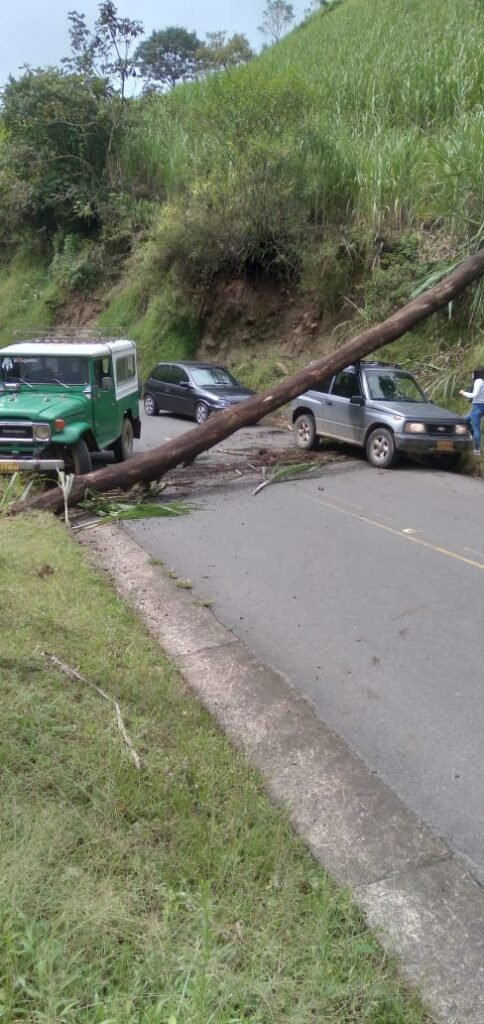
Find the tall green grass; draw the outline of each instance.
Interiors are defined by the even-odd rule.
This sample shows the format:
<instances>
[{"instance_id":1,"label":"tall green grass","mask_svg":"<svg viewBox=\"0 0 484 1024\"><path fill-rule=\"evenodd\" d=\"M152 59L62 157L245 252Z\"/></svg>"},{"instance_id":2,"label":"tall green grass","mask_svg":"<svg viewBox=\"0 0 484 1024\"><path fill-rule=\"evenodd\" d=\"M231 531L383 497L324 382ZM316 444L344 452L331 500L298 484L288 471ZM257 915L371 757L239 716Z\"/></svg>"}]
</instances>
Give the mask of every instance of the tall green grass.
<instances>
[{"instance_id":1,"label":"tall green grass","mask_svg":"<svg viewBox=\"0 0 484 1024\"><path fill-rule=\"evenodd\" d=\"M326 224L345 219L375 228L401 227L427 219L445 218L450 230L468 238L474 223L484 222L484 210L481 168L484 139L484 10L480 0L399 0L343 0L333 8L319 11L277 46L269 48L253 64L179 89L145 104L137 127L127 142L126 160L134 180L144 176L152 188L169 201L183 193L189 205L209 204L214 217L228 214L245 199L256 206L245 211L247 232L270 232L270 205L263 202L265 182L269 182L274 209L305 218L306 235L314 222Z\"/></svg>"}]
</instances>

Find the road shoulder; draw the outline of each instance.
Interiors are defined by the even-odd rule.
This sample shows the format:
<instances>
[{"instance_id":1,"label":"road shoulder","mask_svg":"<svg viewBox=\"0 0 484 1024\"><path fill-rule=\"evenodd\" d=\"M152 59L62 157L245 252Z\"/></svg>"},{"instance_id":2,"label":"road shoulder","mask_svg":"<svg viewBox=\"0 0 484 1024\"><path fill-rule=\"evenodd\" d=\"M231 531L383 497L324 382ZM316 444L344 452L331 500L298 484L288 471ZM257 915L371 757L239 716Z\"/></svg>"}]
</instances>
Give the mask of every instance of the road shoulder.
<instances>
[{"instance_id":1,"label":"road shoulder","mask_svg":"<svg viewBox=\"0 0 484 1024\"><path fill-rule=\"evenodd\" d=\"M105 569L119 593L134 607L148 629L175 662L187 682L237 747L243 750L263 773L270 796L286 806L293 825L322 865L352 891L389 952L398 956L408 977L420 987L426 1001L445 1024L480 1024L484 1017L484 892L461 861L315 715L307 701L280 675L258 661L230 631L220 624L210 610L195 603L191 593L178 589L150 559L144 550L118 526L86 532L82 543L90 549L97 567Z\"/></svg>"}]
</instances>

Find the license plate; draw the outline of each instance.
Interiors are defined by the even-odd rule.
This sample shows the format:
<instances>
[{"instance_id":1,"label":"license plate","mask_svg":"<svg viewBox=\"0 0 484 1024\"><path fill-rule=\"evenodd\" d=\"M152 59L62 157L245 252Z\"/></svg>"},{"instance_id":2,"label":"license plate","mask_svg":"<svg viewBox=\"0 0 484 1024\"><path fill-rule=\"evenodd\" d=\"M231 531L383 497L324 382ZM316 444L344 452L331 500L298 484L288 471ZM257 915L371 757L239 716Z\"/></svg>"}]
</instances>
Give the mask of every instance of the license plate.
<instances>
[{"instance_id":1,"label":"license plate","mask_svg":"<svg viewBox=\"0 0 484 1024\"><path fill-rule=\"evenodd\" d=\"M11 474L18 471L19 467L18 463L10 461L8 462L0 461L0 474Z\"/></svg>"},{"instance_id":2,"label":"license plate","mask_svg":"<svg viewBox=\"0 0 484 1024\"><path fill-rule=\"evenodd\" d=\"M452 441L445 440L441 440L436 442L436 447L438 451L449 452L454 452L454 446Z\"/></svg>"}]
</instances>

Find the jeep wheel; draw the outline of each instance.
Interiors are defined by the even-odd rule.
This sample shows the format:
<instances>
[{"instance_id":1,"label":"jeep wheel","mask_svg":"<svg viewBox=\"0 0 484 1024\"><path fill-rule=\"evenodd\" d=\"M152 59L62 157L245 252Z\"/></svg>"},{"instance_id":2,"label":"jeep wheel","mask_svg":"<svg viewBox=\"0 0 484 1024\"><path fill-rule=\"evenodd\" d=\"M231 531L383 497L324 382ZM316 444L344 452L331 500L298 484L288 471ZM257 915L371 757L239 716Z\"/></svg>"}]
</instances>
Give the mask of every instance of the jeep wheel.
<instances>
[{"instance_id":1,"label":"jeep wheel","mask_svg":"<svg viewBox=\"0 0 484 1024\"><path fill-rule=\"evenodd\" d=\"M133 425L129 417L125 417L121 435L117 440L113 446L113 449L116 462L121 462L125 461L131 457L133 453L134 439Z\"/></svg>"},{"instance_id":2,"label":"jeep wheel","mask_svg":"<svg viewBox=\"0 0 484 1024\"><path fill-rule=\"evenodd\" d=\"M152 395L148 394L144 398L144 407L145 411L148 416L156 416L159 412L157 403L155 399Z\"/></svg>"},{"instance_id":3,"label":"jeep wheel","mask_svg":"<svg viewBox=\"0 0 484 1024\"><path fill-rule=\"evenodd\" d=\"M81 439L71 446L62 446L60 454L64 460L65 472L76 475L84 475L90 472L92 468L90 452L84 440Z\"/></svg>"},{"instance_id":4,"label":"jeep wheel","mask_svg":"<svg viewBox=\"0 0 484 1024\"><path fill-rule=\"evenodd\" d=\"M297 447L303 450L312 450L318 447L318 439L316 433L316 429L314 417L310 414L304 413L297 417L294 423L294 433Z\"/></svg>"},{"instance_id":5,"label":"jeep wheel","mask_svg":"<svg viewBox=\"0 0 484 1024\"><path fill-rule=\"evenodd\" d=\"M207 405L203 402L198 402L195 407L195 418L197 423L201 424L205 423L207 419L209 414L209 410Z\"/></svg>"},{"instance_id":6,"label":"jeep wheel","mask_svg":"<svg viewBox=\"0 0 484 1024\"><path fill-rule=\"evenodd\" d=\"M393 433L388 428L380 427L373 430L368 437L366 444L366 456L371 465L378 468L386 469L392 467L398 459Z\"/></svg>"}]
</instances>

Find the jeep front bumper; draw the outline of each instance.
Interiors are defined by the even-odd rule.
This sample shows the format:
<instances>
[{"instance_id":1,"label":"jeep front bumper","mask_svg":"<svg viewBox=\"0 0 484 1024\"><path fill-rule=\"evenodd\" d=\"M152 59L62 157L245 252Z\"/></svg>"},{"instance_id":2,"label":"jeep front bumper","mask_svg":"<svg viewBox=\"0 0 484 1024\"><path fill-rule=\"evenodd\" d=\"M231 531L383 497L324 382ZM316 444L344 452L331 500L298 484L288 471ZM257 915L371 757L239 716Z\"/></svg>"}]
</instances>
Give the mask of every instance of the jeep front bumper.
<instances>
[{"instance_id":1,"label":"jeep front bumper","mask_svg":"<svg viewBox=\"0 0 484 1024\"><path fill-rule=\"evenodd\" d=\"M64 470L64 461L61 459L51 459L30 457L28 458L21 458L7 457L0 455L0 474L11 474L25 471L30 472L50 470Z\"/></svg>"}]
</instances>

